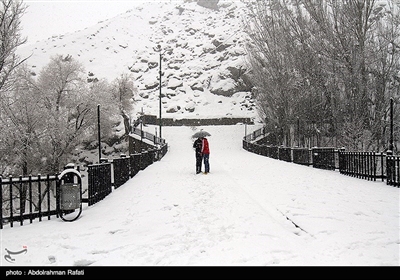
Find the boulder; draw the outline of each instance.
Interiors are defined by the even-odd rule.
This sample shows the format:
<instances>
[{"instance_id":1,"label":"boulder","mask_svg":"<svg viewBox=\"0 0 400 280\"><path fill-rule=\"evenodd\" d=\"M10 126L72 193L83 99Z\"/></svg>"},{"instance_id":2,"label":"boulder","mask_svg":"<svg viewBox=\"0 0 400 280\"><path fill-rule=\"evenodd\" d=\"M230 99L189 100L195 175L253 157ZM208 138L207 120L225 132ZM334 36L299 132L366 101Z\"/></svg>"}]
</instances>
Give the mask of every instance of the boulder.
<instances>
[{"instance_id":1,"label":"boulder","mask_svg":"<svg viewBox=\"0 0 400 280\"><path fill-rule=\"evenodd\" d=\"M181 87L183 84L182 80L179 79L175 77L174 77L170 79L169 79L167 87L169 89L175 90L176 89L179 87Z\"/></svg>"},{"instance_id":2,"label":"boulder","mask_svg":"<svg viewBox=\"0 0 400 280\"><path fill-rule=\"evenodd\" d=\"M148 76L144 79L143 79L142 83L144 84L145 89L154 89L158 87L159 83L159 81L157 77L154 77Z\"/></svg>"},{"instance_id":3,"label":"boulder","mask_svg":"<svg viewBox=\"0 0 400 280\"><path fill-rule=\"evenodd\" d=\"M222 41L215 39L212 42L212 43L215 47L218 52L222 52L223 51L232 45L233 44L223 43Z\"/></svg>"},{"instance_id":4,"label":"boulder","mask_svg":"<svg viewBox=\"0 0 400 280\"><path fill-rule=\"evenodd\" d=\"M135 73L143 72L147 72L149 68L147 63L135 63L135 64L127 68L132 72Z\"/></svg>"},{"instance_id":5,"label":"boulder","mask_svg":"<svg viewBox=\"0 0 400 280\"><path fill-rule=\"evenodd\" d=\"M219 81L215 81L211 83L210 88L210 92L216 95L220 95L228 97L230 97L235 93L237 92L236 88L236 84L234 80L230 78L226 78L228 79L220 79Z\"/></svg>"},{"instance_id":6,"label":"boulder","mask_svg":"<svg viewBox=\"0 0 400 280\"><path fill-rule=\"evenodd\" d=\"M190 101L190 103L189 101L185 107L185 110L189 112L194 112L195 110L195 103L192 101Z\"/></svg>"},{"instance_id":7,"label":"boulder","mask_svg":"<svg viewBox=\"0 0 400 280\"><path fill-rule=\"evenodd\" d=\"M178 105L174 105L170 107L165 111L168 113L175 113L177 112L182 108Z\"/></svg>"},{"instance_id":8,"label":"boulder","mask_svg":"<svg viewBox=\"0 0 400 280\"><path fill-rule=\"evenodd\" d=\"M203 7L206 8L218 11L219 9L219 8L218 4L219 0L198 0L197 3L198 5Z\"/></svg>"},{"instance_id":9,"label":"boulder","mask_svg":"<svg viewBox=\"0 0 400 280\"><path fill-rule=\"evenodd\" d=\"M194 91L204 91L204 88L202 84L198 82L193 83L191 86L190 84L190 88Z\"/></svg>"}]
</instances>

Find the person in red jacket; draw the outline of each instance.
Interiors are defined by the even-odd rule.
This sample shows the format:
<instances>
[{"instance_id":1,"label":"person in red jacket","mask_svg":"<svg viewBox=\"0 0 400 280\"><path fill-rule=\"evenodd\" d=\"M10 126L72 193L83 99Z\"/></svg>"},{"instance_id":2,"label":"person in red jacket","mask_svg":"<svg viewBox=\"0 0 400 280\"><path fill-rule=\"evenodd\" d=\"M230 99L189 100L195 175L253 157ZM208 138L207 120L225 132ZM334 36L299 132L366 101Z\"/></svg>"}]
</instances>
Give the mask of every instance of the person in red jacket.
<instances>
[{"instance_id":1,"label":"person in red jacket","mask_svg":"<svg viewBox=\"0 0 400 280\"><path fill-rule=\"evenodd\" d=\"M202 152L205 169L205 172L203 173L208 174L210 171L209 159L210 153L209 144L207 138L203 138L202 141Z\"/></svg>"}]
</instances>

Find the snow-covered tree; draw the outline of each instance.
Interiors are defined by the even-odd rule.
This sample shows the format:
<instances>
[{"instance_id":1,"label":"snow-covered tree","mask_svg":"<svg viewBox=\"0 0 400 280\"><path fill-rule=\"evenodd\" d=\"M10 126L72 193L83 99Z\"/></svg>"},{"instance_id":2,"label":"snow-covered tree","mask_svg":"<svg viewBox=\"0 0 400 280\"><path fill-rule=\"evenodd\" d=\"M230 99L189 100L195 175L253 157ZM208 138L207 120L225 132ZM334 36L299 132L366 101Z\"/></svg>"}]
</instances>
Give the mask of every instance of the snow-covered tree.
<instances>
[{"instance_id":1,"label":"snow-covered tree","mask_svg":"<svg viewBox=\"0 0 400 280\"><path fill-rule=\"evenodd\" d=\"M257 89L255 96L262 115L273 133L277 134L280 144L293 144L295 128L302 133L307 145L336 145L354 148L354 138L359 140L358 149L370 149L383 150L387 144L387 114L390 97L394 98L397 104L399 99L400 45L400 28L399 5L391 2L384 3L373 0L334 1L330 0L319 1L315 0L250 1L249 7L251 12L247 25L247 30L250 40L247 46L254 82Z\"/></svg>"},{"instance_id":2,"label":"snow-covered tree","mask_svg":"<svg viewBox=\"0 0 400 280\"><path fill-rule=\"evenodd\" d=\"M85 73L82 65L70 56L64 56L58 55L50 59L50 63L42 69L38 76L37 85L41 102L43 103L43 114L42 125L46 135L45 137L47 154L45 150L42 152L46 155L46 165L50 171L56 172L60 170L61 165L65 164L66 157L80 138L88 124L88 115L92 110L87 108L86 100L87 90Z\"/></svg>"},{"instance_id":3,"label":"snow-covered tree","mask_svg":"<svg viewBox=\"0 0 400 280\"><path fill-rule=\"evenodd\" d=\"M121 76L117 78L113 81L111 86L112 94L114 98L114 102L117 105L119 113L123 120L124 125L125 135L129 134L131 130L131 115L133 107L135 100L134 98L137 92L137 90L134 86L133 82L134 78L130 75L126 74L121 74Z\"/></svg>"},{"instance_id":4,"label":"snow-covered tree","mask_svg":"<svg viewBox=\"0 0 400 280\"><path fill-rule=\"evenodd\" d=\"M17 85L16 70L23 62L16 53L17 48L26 42L26 38L22 38L21 33L21 18L25 12L26 8L21 1L7 0L1 0L0 3L0 127L2 128L2 132L0 136L0 154L2 161L0 164L0 172L8 171L13 168L7 164L5 159L13 156L8 148L11 140L9 132L11 132L11 122L16 121L6 114L6 111L12 103L10 92L12 91L14 86Z\"/></svg>"},{"instance_id":5,"label":"snow-covered tree","mask_svg":"<svg viewBox=\"0 0 400 280\"><path fill-rule=\"evenodd\" d=\"M1 100L1 109L2 113L0 119L2 130L1 145L2 143L2 162L6 164L9 171L15 168L19 173L15 175L29 175L32 171L36 171L40 164L40 156L38 153L38 141L43 137L41 126L43 115L40 114L42 107L38 93L35 89L35 82L26 66L22 65L17 71L15 75L16 79L13 85L13 91L3 92Z\"/></svg>"},{"instance_id":6,"label":"snow-covered tree","mask_svg":"<svg viewBox=\"0 0 400 280\"><path fill-rule=\"evenodd\" d=\"M16 53L17 48L27 42L27 39L22 37L21 32L21 18L25 12L26 8L22 1L14 0L1 0L0 5L0 93L9 90L13 83L13 73L16 69L25 60L21 60Z\"/></svg>"}]
</instances>

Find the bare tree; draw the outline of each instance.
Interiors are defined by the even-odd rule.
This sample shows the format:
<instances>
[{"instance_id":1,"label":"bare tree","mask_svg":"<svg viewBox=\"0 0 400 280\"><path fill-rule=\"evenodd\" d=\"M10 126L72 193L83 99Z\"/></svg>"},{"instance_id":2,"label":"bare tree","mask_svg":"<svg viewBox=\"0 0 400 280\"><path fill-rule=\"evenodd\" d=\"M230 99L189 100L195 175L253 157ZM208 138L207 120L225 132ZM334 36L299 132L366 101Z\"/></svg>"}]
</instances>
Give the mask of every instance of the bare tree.
<instances>
[{"instance_id":1,"label":"bare tree","mask_svg":"<svg viewBox=\"0 0 400 280\"><path fill-rule=\"evenodd\" d=\"M101 126L103 139L113 137L113 128L121 122L121 115L125 122L126 129L129 133L130 114L132 109L134 91L132 80L129 76L123 75L111 85L106 80L98 80L88 83L83 66L69 55L65 56L55 55L50 61L40 72L38 76L33 76L24 64L16 74L12 91L4 92L0 102L1 109L0 122L2 126L0 145L3 161L7 161L8 168L7 173L11 174L16 171L23 175L27 175L37 172L59 172L77 146L88 140L92 139L97 133L97 105L101 105Z\"/></svg>"},{"instance_id":2,"label":"bare tree","mask_svg":"<svg viewBox=\"0 0 400 280\"><path fill-rule=\"evenodd\" d=\"M302 131L303 139L308 139L308 145L343 145L353 149L382 148L385 144L385 127L389 98L394 96L398 101L398 82L400 56L399 41L399 6L395 4L379 4L374 0L353 0L345 1L323 0L277 0L275 1L254 1L249 5L251 13L247 25L250 41L247 47L256 91L256 98L261 114L273 132L277 134L280 144L293 142L294 129L296 118L298 130Z\"/></svg>"},{"instance_id":3,"label":"bare tree","mask_svg":"<svg viewBox=\"0 0 400 280\"><path fill-rule=\"evenodd\" d=\"M259 108L265 116L263 116L270 129L275 135L277 144L283 144L292 145L292 137L291 132L295 120L299 115L302 107L300 101L303 94L301 77L298 74L294 64L298 62L293 52L301 51L306 55L306 48L300 50L294 40L290 40L293 25L291 21L291 15L292 11L282 3L278 1L262 1L256 3L251 7L252 15L252 21L248 23L249 34L253 44L248 44L248 51L250 55L250 61L252 65L253 77L257 77L258 84L256 94L256 100ZM304 64L312 62L304 60Z\"/></svg>"},{"instance_id":4,"label":"bare tree","mask_svg":"<svg viewBox=\"0 0 400 280\"><path fill-rule=\"evenodd\" d=\"M12 83L12 74L19 65L25 61L25 59L21 60L16 53L17 48L27 42L27 39L21 36L21 18L25 12L26 8L22 1L10 0L1 0L0 5L0 93L9 89Z\"/></svg>"},{"instance_id":5,"label":"bare tree","mask_svg":"<svg viewBox=\"0 0 400 280\"><path fill-rule=\"evenodd\" d=\"M38 156L37 144L39 139L42 137L40 128L40 124L42 120L40 99L39 99L35 90L35 83L26 65L22 65L17 71L15 75L16 79L13 85L13 91L4 93L1 99L0 106L2 113L0 117L0 122L3 128L2 133L5 137L2 137L2 141L9 159L13 159L11 162L7 160L8 165L13 162L21 173L16 175L29 175L39 167L40 156Z\"/></svg>"},{"instance_id":6,"label":"bare tree","mask_svg":"<svg viewBox=\"0 0 400 280\"><path fill-rule=\"evenodd\" d=\"M2 0L0 3L0 124L2 128L2 132L0 136L0 152L2 160L1 167L1 173L10 171L14 169L15 164L10 164L15 157L15 150L13 145L11 151L9 145L11 141L10 134L15 133L12 129L10 122L15 122L15 117L13 120L12 116L8 116L5 112L9 107L11 99L11 92L18 81L15 76L17 68L24 62L16 54L17 48L26 42L26 38L22 38L21 33L21 18L25 12L26 8L20 1L6 0Z\"/></svg>"},{"instance_id":7,"label":"bare tree","mask_svg":"<svg viewBox=\"0 0 400 280\"><path fill-rule=\"evenodd\" d=\"M0 140L3 150L1 159L8 167L2 175L20 175L27 176L40 170L40 155L38 152L38 141L41 136L40 124L42 116L37 112L41 112L41 107L38 96L35 97L34 82L26 65L21 65L13 75L15 79L12 92L8 91L4 92L0 101L0 108L2 113L0 116L0 122L2 129L2 136ZM15 186L18 191L13 194L19 198L21 202L27 199L28 184L22 183ZM25 207L25 203L21 203L21 211L24 212Z\"/></svg>"},{"instance_id":8,"label":"bare tree","mask_svg":"<svg viewBox=\"0 0 400 280\"><path fill-rule=\"evenodd\" d=\"M368 76L367 85L368 99L370 103L369 114L369 119L371 123L371 127L372 135L371 139L376 147L383 149L387 147L389 130L389 99L393 98L396 105L400 104L400 3L396 5L390 2L385 6L379 6L373 14L374 22L373 28L377 31L370 35L368 42L366 55L367 61L366 71ZM399 139L399 122L395 120L395 135L398 142ZM398 108L395 112L395 119L400 119L400 111Z\"/></svg>"},{"instance_id":9,"label":"bare tree","mask_svg":"<svg viewBox=\"0 0 400 280\"><path fill-rule=\"evenodd\" d=\"M43 152L48 154L46 163L50 171L55 172L59 170L66 161L73 149L85 140L93 137L97 129L97 105L101 105L101 134L103 138L112 137L112 128L121 121L115 117L119 116L123 118L125 127L125 134L129 133L130 116L135 91L131 77L127 75L122 75L111 84L104 80L98 80L88 83L83 65L68 55L64 56L59 55L51 58L50 63L39 73L37 85L44 108L43 112L45 114L43 126L46 141L40 145L44 148Z\"/></svg>"},{"instance_id":10,"label":"bare tree","mask_svg":"<svg viewBox=\"0 0 400 280\"><path fill-rule=\"evenodd\" d=\"M133 81L133 77L127 74L123 74L114 80L112 84L112 94L114 99L114 103L116 103L118 108L119 113L123 120L125 133L124 135L128 135L131 130L131 117L130 115L133 109L133 105L135 101L134 97L138 90L134 86Z\"/></svg>"},{"instance_id":11,"label":"bare tree","mask_svg":"<svg viewBox=\"0 0 400 280\"><path fill-rule=\"evenodd\" d=\"M47 154L47 159L46 164L50 170L47 171L57 172L65 162L66 158L70 152L76 145L84 131L88 126L89 120L88 115L93 114L94 108L88 107L87 103L89 99L85 74L83 66L69 55L65 56L58 55L51 58L49 64L45 66L39 74L37 82L37 88L39 92L40 99L44 106L43 110L42 129L46 132L45 141L48 143L41 145L43 154Z\"/></svg>"}]
</instances>

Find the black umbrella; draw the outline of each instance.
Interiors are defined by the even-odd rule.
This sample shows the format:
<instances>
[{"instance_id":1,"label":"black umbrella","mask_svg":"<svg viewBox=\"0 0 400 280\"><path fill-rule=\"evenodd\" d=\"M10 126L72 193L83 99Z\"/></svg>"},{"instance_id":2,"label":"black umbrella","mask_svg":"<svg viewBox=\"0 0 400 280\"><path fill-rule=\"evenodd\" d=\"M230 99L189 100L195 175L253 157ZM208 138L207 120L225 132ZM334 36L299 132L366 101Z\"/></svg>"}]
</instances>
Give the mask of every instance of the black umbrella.
<instances>
[{"instance_id":1,"label":"black umbrella","mask_svg":"<svg viewBox=\"0 0 400 280\"><path fill-rule=\"evenodd\" d=\"M202 130L200 131L199 131L192 135L192 138L203 138L209 136L211 136L211 134L206 131Z\"/></svg>"}]
</instances>

